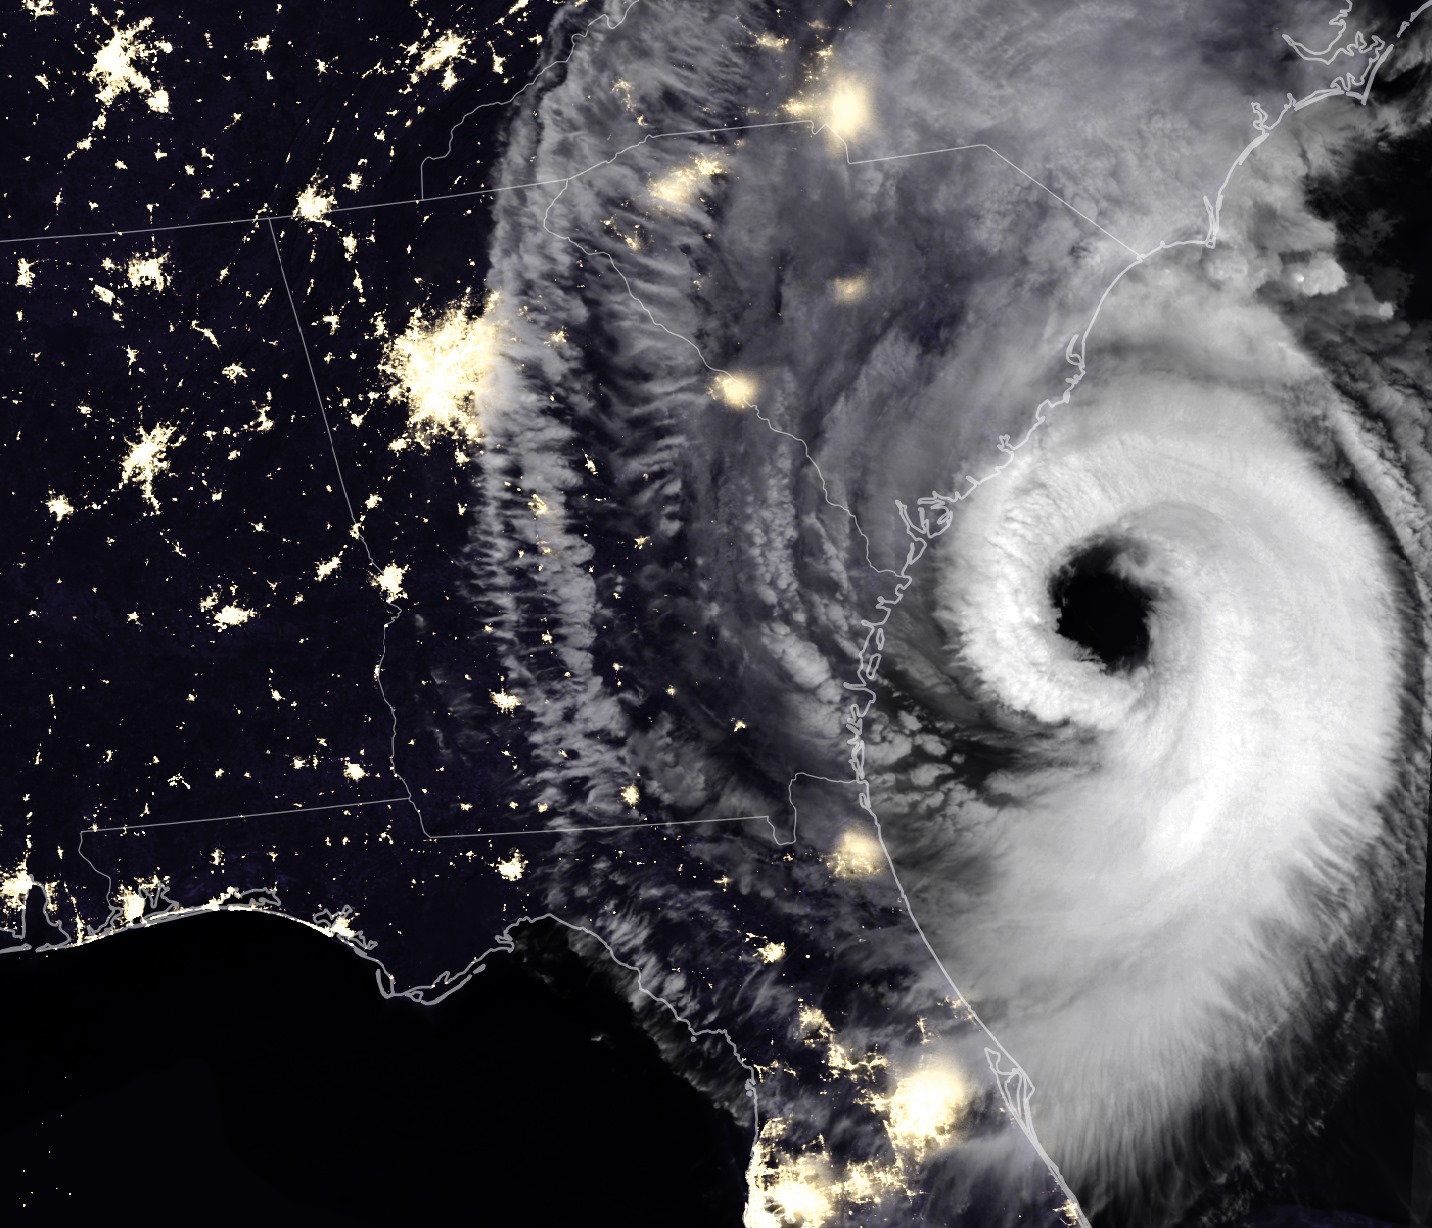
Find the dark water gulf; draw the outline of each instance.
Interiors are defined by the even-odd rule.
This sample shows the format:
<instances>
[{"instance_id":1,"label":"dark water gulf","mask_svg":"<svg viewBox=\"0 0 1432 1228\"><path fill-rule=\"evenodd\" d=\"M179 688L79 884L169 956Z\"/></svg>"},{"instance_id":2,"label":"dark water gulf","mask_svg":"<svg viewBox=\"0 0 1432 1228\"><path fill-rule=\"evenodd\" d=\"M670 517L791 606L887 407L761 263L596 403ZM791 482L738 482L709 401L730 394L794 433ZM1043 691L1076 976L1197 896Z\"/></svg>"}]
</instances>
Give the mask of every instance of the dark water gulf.
<instances>
[{"instance_id":1,"label":"dark water gulf","mask_svg":"<svg viewBox=\"0 0 1432 1228\"><path fill-rule=\"evenodd\" d=\"M627 1004L549 948L541 962L555 988L507 956L436 1008L380 997L371 965L317 934L276 918L231 913L194 917L76 949L0 960L0 1046L5 1054L5 1126L0 1132L0 1219L24 1223L62 1214L71 1222L134 1223L151 1214L188 1223L342 1225L449 1223L548 1225L738 1225L748 1130L710 1108L660 1060L654 1044L635 1031Z\"/></svg>"}]
</instances>

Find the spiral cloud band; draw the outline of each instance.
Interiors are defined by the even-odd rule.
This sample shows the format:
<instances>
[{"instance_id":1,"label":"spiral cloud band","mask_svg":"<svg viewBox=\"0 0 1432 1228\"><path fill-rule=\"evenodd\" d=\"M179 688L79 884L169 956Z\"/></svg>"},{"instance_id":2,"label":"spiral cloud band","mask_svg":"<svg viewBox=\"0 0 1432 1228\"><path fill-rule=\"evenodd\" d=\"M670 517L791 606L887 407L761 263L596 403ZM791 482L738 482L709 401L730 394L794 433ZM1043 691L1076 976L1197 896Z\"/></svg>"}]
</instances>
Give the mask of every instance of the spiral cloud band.
<instances>
[{"instance_id":1,"label":"spiral cloud band","mask_svg":"<svg viewBox=\"0 0 1432 1228\"><path fill-rule=\"evenodd\" d=\"M508 131L508 178L533 187L497 198L485 318L499 328L469 568L519 793L551 825L602 824L525 867L522 883L604 935L683 1017L718 1022L744 1054L776 1054L761 1087L747 1223L1019 1223L1069 1206L1108 1226L1243 1222L1241 1199L1332 1102L1407 997L1420 926L1426 788L1422 405L1385 415L1365 390L1393 386L1376 355L1350 380L1358 328L1383 329L1395 308L1339 261L1336 230L1307 207L1309 166L1337 179L1364 133L1341 111L1293 108L1264 142L1247 98L1312 97L1346 66L1293 55L1232 4L1170 14L1167 28L1084 5L1012 20L997 6L800 5L799 13L642 0L534 87ZM909 1145L893 1107L935 1069L956 1109ZM917 543L902 510L952 487L969 497L933 496L948 529ZM1192 57L1214 29L1272 47L1267 56ZM989 481L985 476L1000 436L1025 439ZM1078 348L1076 388L1057 408L1050 401ZM1015 1064L1035 1087L1029 1119L1021 1111ZM428 170L467 186L457 155ZM1109 49L1125 57L1111 101Z\"/></svg>"},{"instance_id":2,"label":"spiral cloud band","mask_svg":"<svg viewBox=\"0 0 1432 1228\"><path fill-rule=\"evenodd\" d=\"M1027 763L987 780L985 794L999 796L979 837L999 869L978 916L945 930L938 915L926 922L977 1007L983 997L1000 1002L1001 1036L1037 1082L1041 1137L1071 1170L1116 1164L1198 1100L1210 1074L1232 1054L1251 1053L1307 989L1264 937L1279 926L1296 928L1313 950L1332 940L1310 908L1307 884L1347 892L1361 853L1386 835L1378 807L1394 781L1401 712L1400 625L1395 579L1379 537L1254 396L1167 377L1124 380L1057 420L963 511L941 566L937 603L956 663L987 705L1033 722ZM1080 556L1094 556L1113 584L1146 596L1147 654L1109 664L1065 634L1050 591L1062 567ZM1253 985L1256 1010L1240 1009L1238 994Z\"/></svg>"}]
</instances>

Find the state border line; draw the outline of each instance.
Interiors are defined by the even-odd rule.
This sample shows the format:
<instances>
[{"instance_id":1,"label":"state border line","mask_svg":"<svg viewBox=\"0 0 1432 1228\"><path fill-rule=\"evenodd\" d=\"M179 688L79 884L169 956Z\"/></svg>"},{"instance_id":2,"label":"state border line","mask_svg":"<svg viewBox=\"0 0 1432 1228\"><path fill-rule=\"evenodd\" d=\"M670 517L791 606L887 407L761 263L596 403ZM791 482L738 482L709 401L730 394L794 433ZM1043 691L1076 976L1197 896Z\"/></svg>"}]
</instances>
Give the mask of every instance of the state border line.
<instances>
[{"instance_id":1,"label":"state border line","mask_svg":"<svg viewBox=\"0 0 1432 1228\"><path fill-rule=\"evenodd\" d=\"M359 543L368 561L371 580L381 588L383 573L363 531L344 478L323 391L318 379L312 356L284 265L282 249L273 221L266 223L272 242L274 254L324 426L335 473L343 500L349 514L352 534ZM400 590L393 592L383 591L383 602L392 613L382 626L379 657L374 669L374 680L380 698L390 713L389 770L406 791L406 800L416 815L422 836L430 838L421 809L410 785L397 765L398 710L388 697L382 674L386 660L388 631L405 611L397 600Z\"/></svg>"},{"instance_id":2,"label":"state border line","mask_svg":"<svg viewBox=\"0 0 1432 1228\"><path fill-rule=\"evenodd\" d=\"M100 827L94 825L80 829L92 834L111 832L136 832L149 829L212 823L289 814L304 814L408 802L409 798L404 796L355 802L336 803L313 806L299 806L263 812L248 812L202 818L151 822L140 822Z\"/></svg>"},{"instance_id":3,"label":"state border line","mask_svg":"<svg viewBox=\"0 0 1432 1228\"><path fill-rule=\"evenodd\" d=\"M826 124L813 119L794 119L647 134L608 157L566 176L435 195L421 194L415 197L330 207L317 218L411 205L417 206L548 187L565 187L653 141L781 128L806 128L812 138L828 131L840 141L847 168L937 155L982 150L988 152L1120 246L1137 255L1137 251L1088 216L996 148L983 142L979 142L852 160L848 142ZM288 213L261 213L205 221L93 231L30 235L0 238L0 246L72 240L118 238L230 226L309 220L296 211Z\"/></svg>"},{"instance_id":4,"label":"state border line","mask_svg":"<svg viewBox=\"0 0 1432 1228\"><path fill-rule=\"evenodd\" d=\"M769 815L747 815L701 819L675 820L652 820L633 823L608 825L575 826L556 828L534 828L495 832L449 833L427 836L430 840L449 839L470 839L505 838L525 836L619 830L722 823L733 823L759 820L770 821Z\"/></svg>"},{"instance_id":5,"label":"state border line","mask_svg":"<svg viewBox=\"0 0 1432 1228\"><path fill-rule=\"evenodd\" d=\"M260 812L247 812L201 818L130 823L100 827L90 826L81 829L81 834L120 833L140 833L152 828L164 828L289 815L302 815L337 810L349 810L372 806L411 803L411 797L402 795L365 801L293 807ZM504 838L691 825L744 822L762 820L770 823L770 816L764 814L681 820L647 820L636 823L517 829L491 832L470 832L431 834L424 832L425 840L442 840Z\"/></svg>"}]
</instances>

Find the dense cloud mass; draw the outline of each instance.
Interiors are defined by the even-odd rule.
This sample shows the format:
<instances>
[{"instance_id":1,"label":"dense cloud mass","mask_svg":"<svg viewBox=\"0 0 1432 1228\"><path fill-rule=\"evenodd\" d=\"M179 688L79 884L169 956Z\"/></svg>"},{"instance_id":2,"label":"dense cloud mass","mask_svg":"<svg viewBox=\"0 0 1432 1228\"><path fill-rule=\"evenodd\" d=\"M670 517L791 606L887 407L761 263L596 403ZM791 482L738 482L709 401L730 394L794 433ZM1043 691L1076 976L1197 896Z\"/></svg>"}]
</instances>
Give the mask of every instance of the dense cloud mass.
<instances>
[{"instance_id":1,"label":"dense cloud mass","mask_svg":"<svg viewBox=\"0 0 1432 1228\"><path fill-rule=\"evenodd\" d=\"M777 1125L758 1142L749 1224L807 1198L808 1224L860 1202L871 1222L1057 1207L1056 1168L1088 1214L1152 1223L1226 1222L1405 1005L1420 938L1427 765L1425 323L1405 310L1409 286L1356 254L1369 220L1348 204L1364 150L1425 131L1422 32L1398 14L1337 16L1312 6L799 5L795 10L644 2L611 8L524 97L508 132L507 181L547 185L505 193L497 208L488 311L513 331L490 410L472 574L496 621L536 797L595 822L621 822L620 787L638 779L644 815L688 821L762 814L813 861L777 889L765 824L692 828L655 858L711 871L691 888L642 871L593 888L576 859L533 868L559 914L630 892L611 925L649 968L727 968L700 933L728 917L823 954L814 980L789 962L733 988L667 974L662 993L731 1024L875 1056L865 1073L766 1073L759 1094ZM902 1154L890 1099L903 1077L938 1067L979 1082L1019 1064L1035 1087L1028 1141L995 1124L1014 1100L965 1095L960 1127ZM957 1005L931 1042L926 1021L944 997ZM535 562L511 581L514 534ZM879 832L868 874L849 872Z\"/></svg>"}]
</instances>

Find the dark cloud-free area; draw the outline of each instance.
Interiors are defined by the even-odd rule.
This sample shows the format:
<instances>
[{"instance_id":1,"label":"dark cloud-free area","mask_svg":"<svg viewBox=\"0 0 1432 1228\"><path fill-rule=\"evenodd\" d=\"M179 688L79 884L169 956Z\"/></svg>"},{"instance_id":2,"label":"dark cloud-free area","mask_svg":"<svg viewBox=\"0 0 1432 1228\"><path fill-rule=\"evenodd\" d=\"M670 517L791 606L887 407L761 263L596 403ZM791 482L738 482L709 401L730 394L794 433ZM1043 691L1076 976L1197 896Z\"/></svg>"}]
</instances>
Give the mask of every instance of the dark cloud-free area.
<instances>
[{"instance_id":1,"label":"dark cloud-free area","mask_svg":"<svg viewBox=\"0 0 1432 1228\"><path fill-rule=\"evenodd\" d=\"M592 979L553 926L538 926L519 937L519 955L497 958L474 983L438 1010L376 994L370 969L334 944L273 919L229 914L166 926L82 951L6 961L5 997L28 1008L7 1013L2 1035L8 1051L25 1055L8 1081L7 1118L0 1136L7 1216L129 1219L199 1215L216 1224L357 1226L405 1221L485 1221L495 1208L532 1226L607 1223L725 1225L740 1218L744 1130L705 1105L637 1025L620 985Z\"/></svg>"}]
</instances>

